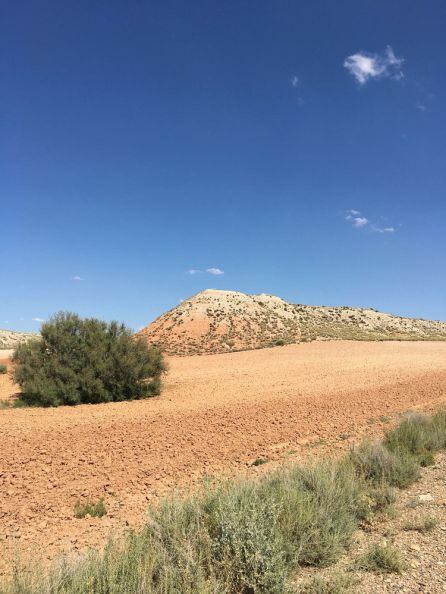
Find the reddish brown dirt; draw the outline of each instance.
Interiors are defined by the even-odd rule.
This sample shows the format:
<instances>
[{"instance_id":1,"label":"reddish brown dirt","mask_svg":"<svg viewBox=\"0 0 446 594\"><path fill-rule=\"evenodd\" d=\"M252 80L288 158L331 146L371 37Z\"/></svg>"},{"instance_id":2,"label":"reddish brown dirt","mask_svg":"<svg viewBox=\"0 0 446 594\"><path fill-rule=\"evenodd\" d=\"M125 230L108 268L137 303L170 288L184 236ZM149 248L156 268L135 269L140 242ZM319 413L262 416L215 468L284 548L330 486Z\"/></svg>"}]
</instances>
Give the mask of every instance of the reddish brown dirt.
<instances>
[{"instance_id":1,"label":"reddish brown dirt","mask_svg":"<svg viewBox=\"0 0 446 594\"><path fill-rule=\"evenodd\" d=\"M258 456L272 462L294 455L303 456L315 451L314 446L326 443L325 448L341 447L365 431L377 434L388 419L410 408L434 408L446 402L446 343L412 342L393 343L318 342L271 349L209 356L172 358L162 397L143 401L53 409L0 409L0 535L4 540L2 550L43 551L49 558L57 552L102 544L110 531L143 522L148 501L177 485L187 485L206 475L218 475L243 469L259 472L248 465ZM105 499L109 514L101 519L74 519L73 506L79 498Z\"/></svg>"}]
</instances>

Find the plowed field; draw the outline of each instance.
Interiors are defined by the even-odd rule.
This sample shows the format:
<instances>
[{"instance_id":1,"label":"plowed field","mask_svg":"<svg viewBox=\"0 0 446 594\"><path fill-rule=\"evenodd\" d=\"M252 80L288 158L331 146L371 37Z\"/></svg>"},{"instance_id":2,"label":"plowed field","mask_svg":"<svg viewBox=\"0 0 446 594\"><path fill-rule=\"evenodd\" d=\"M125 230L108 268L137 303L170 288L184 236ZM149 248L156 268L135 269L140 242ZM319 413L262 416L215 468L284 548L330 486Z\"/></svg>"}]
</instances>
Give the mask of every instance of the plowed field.
<instances>
[{"instance_id":1,"label":"plowed field","mask_svg":"<svg viewBox=\"0 0 446 594\"><path fill-rule=\"evenodd\" d=\"M276 461L311 455L319 451L344 447L363 433L377 433L399 413L411 408L432 409L446 402L446 342L316 342L271 349L195 357L170 358L163 396L145 401L48 409L0 409L0 535L3 552L18 549L27 552L43 552L48 558L63 550L69 551L103 543L109 533L143 521L148 501L178 486L186 486L206 475L219 475L244 470L254 473L273 466ZM74 519L73 508L77 499L104 499L109 513L101 519ZM17 390L6 376L0 376L0 399ZM260 457L268 463L258 467L250 464Z\"/></svg>"}]
</instances>

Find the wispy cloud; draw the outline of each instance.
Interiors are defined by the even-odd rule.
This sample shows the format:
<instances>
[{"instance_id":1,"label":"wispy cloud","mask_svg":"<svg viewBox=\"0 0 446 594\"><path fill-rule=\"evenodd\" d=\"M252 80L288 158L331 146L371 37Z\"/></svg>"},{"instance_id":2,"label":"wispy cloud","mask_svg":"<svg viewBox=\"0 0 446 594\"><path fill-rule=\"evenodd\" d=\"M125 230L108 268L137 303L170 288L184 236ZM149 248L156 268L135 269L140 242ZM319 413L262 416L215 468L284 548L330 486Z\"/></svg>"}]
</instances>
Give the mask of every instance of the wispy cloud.
<instances>
[{"instance_id":1,"label":"wispy cloud","mask_svg":"<svg viewBox=\"0 0 446 594\"><path fill-rule=\"evenodd\" d=\"M304 104L304 100L300 93L301 82L298 76L294 74L295 75L292 75L290 79L290 83L291 87L295 90L294 95L298 94L297 95L297 97L296 101L298 106L302 106Z\"/></svg>"},{"instance_id":2,"label":"wispy cloud","mask_svg":"<svg viewBox=\"0 0 446 594\"><path fill-rule=\"evenodd\" d=\"M369 219L362 215L360 211L354 209L350 209L345 212L345 220L349 222L353 227L359 229L366 228L373 232L382 233L394 233L396 229L394 226L379 226L369 220Z\"/></svg>"},{"instance_id":3,"label":"wispy cloud","mask_svg":"<svg viewBox=\"0 0 446 594\"><path fill-rule=\"evenodd\" d=\"M425 112L427 110L427 106L423 104L417 104L416 107L419 111Z\"/></svg>"},{"instance_id":4,"label":"wispy cloud","mask_svg":"<svg viewBox=\"0 0 446 594\"><path fill-rule=\"evenodd\" d=\"M34 317L33 316L32 321L36 322L41 323L45 322L45 320L41 318L37 317Z\"/></svg>"},{"instance_id":5,"label":"wispy cloud","mask_svg":"<svg viewBox=\"0 0 446 594\"><path fill-rule=\"evenodd\" d=\"M72 277L72 280L75 281L82 281L86 280L86 279L80 276L76 275Z\"/></svg>"},{"instance_id":6,"label":"wispy cloud","mask_svg":"<svg viewBox=\"0 0 446 594\"><path fill-rule=\"evenodd\" d=\"M186 272L191 275L196 275L206 273L217 276L222 274L223 276L224 272L221 268L212 267L205 270L195 269L190 269Z\"/></svg>"},{"instance_id":7,"label":"wispy cloud","mask_svg":"<svg viewBox=\"0 0 446 594\"><path fill-rule=\"evenodd\" d=\"M395 80L400 80L404 78L404 74L402 70L403 59L396 56L391 46L387 46L383 54L374 54L367 52L359 52L346 58L343 65L355 78L360 85L364 85L367 81L375 79L375 80L386 77Z\"/></svg>"},{"instance_id":8,"label":"wispy cloud","mask_svg":"<svg viewBox=\"0 0 446 594\"><path fill-rule=\"evenodd\" d=\"M378 227L374 225L371 226L372 231L380 233L393 233L395 232L395 228L391 226L392 227Z\"/></svg>"}]
</instances>

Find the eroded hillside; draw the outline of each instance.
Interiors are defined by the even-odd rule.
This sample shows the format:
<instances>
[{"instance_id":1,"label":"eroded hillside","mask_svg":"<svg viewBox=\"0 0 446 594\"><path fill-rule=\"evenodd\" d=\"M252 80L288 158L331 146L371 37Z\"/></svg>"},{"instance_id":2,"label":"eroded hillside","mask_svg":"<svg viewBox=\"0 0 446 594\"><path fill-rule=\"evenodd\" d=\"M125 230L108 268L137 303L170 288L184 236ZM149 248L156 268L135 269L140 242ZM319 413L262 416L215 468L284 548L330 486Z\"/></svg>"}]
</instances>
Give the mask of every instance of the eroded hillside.
<instances>
[{"instance_id":1,"label":"eroded hillside","mask_svg":"<svg viewBox=\"0 0 446 594\"><path fill-rule=\"evenodd\" d=\"M19 343L25 342L31 338L34 338L38 335L30 333L18 332L7 330L0 330L0 349L13 349L17 347Z\"/></svg>"},{"instance_id":2,"label":"eroded hillside","mask_svg":"<svg viewBox=\"0 0 446 594\"><path fill-rule=\"evenodd\" d=\"M346 307L311 306L289 303L278 297L264 294L248 295L240 292L209 289L195 295L161 316L137 334L160 346L170 355L183 355L227 352L238 350L262 348L269 346L323 339L372 340L446 340L446 323L401 317L379 312L373 309Z\"/></svg>"}]
</instances>

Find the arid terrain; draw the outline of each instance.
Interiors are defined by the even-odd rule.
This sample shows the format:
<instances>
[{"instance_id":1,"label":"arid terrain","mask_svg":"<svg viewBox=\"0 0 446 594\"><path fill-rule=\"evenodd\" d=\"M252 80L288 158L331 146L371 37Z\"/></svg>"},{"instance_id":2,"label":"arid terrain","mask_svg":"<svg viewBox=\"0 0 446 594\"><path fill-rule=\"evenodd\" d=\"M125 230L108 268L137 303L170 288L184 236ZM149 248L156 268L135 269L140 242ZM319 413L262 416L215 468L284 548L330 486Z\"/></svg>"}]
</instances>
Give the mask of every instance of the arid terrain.
<instances>
[{"instance_id":1,"label":"arid terrain","mask_svg":"<svg viewBox=\"0 0 446 594\"><path fill-rule=\"evenodd\" d=\"M30 339L39 336L36 334L21 332L17 332L8 330L4 330L0 329L0 349L13 349L17 347L19 343L25 342Z\"/></svg>"},{"instance_id":2,"label":"arid terrain","mask_svg":"<svg viewBox=\"0 0 446 594\"><path fill-rule=\"evenodd\" d=\"M143 522L148 501L174 488L192 485L205 476L218 476L243 470L252 473L263 472L279 461L307 457L317 452L344 448L363 433L378 434L401 413L410 409L434 409L446 402L446 342L378 342L316 341L277 348L195 357L170 357L164 390L161 397L140 401L48 409L0 409L0 531L3 551L11 552L17 548L28 553L43 551L48 558L59 552L78 550L90 545L102 544L110 533ZM73 509L76 501L104 498L108 513L102 518L74 519ZM0 377L1 398L9 399L17 389L6 375ZM265 462L260 466L252 466L258 458Z\"/></svg>"},{"instance_id":3,"label":"arid terrain","mask_svg":"<svg viewBox=\"0 0 446 594\"><path fill-rule=\"evenodd\" d=\"M289 303L278 297L264 294L250 295L239 292L208 289L185 300L179 305L162 315L136 334L162 347L168 355L182 355L220 353L311 341L316 339L371 340L446 340L446 322L407 318L392 315L367 308L315 306Z\"/></svg>"},{"instance_id":4,"label":"arid terrain","mask_svg":"<svg viewBox=\"0 0 446 594\"><path fill-rule=\"evenodd\" d=\"M446 455L441 452L433 466L423 469L421 480L408 489L399 492L396 504L384 517L377 518L367 530L356 531L352 545L336 564L325 569L307 568L300 572L298 583L304 583L313 576L321 576L328 579L341 573L352 578L356 586L354 591L363 594L388 594L400 592L408 594L440 594L446 592L446 564L444 560L444 553L446 546L446 487L444 481L446 470ZM390 546L398 551L406 568L399 574L359 571L354 567L358 560L373 544ZM431 521L434 526L428 532L416 528L427 520Z\"/></svg>"}]
</instances>

